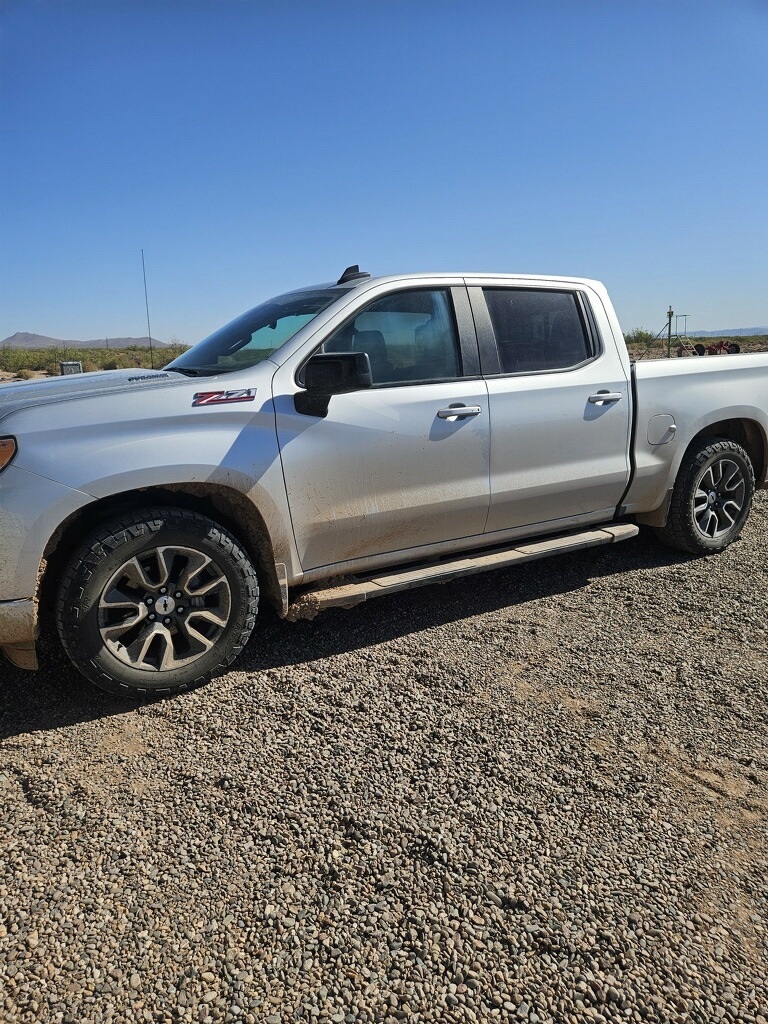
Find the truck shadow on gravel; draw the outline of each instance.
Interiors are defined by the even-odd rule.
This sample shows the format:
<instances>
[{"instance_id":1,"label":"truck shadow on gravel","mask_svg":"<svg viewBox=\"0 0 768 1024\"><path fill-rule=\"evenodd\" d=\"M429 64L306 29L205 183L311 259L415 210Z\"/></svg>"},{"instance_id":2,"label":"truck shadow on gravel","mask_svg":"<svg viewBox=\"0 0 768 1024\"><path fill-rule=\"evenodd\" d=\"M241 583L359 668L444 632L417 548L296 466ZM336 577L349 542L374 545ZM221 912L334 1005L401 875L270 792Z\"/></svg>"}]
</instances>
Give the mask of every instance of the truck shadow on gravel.
<instances>
[{"instance_id":1,"label":"truck shadow on gravel","mask_svg":"<svg viewBox=\"0 0 768 1024\"><path fill-rule=\"evenodd\" d=\"M263 613L251 641L232 668L238 672L256 672L288 665L302 665L347 652L363 649L489 612L522 605L535 600L581 590L600 579L619 574L684 564L692 558L662 546L649 534L615 546L593 549L531 563L527 566L492 571L454 583L435 584L375 600L349 610L333 609L322 613L314 620L288 624L270 611ZM0 658L0 740L132 712L139 705L96 690L79 675L53 639L39 644L39 672L22 672ZM181 700L185 695L179 695L161 699ZM208 686L216 689L216 678Z\"/></svg>"},{"instance_id":2,"label":"truck shadow on gravel","mask_svg":"<svg viewBox=\"0 0 768 1024\"><path fill-rule=\"evenodd\" d=\"M291 625L273 616L254 637L235 665L242 671L261 671L288 665L301 665L323 658L370 647L491 612L513 608L541 599L583 590L600 579L631 572L681 565L699 559L663 546L650 532L631 541L536 561L521 566L482 573L443 584L434 584L375 599L348 609L330 609L321 613L313 620L301 620Z\"/></svg>"}]
</instances>

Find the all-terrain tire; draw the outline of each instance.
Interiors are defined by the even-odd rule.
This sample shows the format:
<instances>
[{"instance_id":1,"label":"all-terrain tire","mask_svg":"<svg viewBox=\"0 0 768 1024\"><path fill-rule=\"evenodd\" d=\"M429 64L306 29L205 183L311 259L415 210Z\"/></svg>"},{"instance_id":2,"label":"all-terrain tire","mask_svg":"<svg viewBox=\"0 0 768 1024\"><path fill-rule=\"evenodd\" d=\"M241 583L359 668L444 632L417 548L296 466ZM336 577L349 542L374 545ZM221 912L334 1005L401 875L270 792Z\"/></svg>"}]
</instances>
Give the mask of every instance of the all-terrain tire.
<instances>
[{"instance_id":1,"label":"all-terrain tire","mask_svg":"<svg viewBox=\"0 0 768 1024\"><path fill-rule=\"evenodd\" d=\"M82 674L101 689L135 698L180 692L201 685L232 662L244 647L253 630L258 607L259 590L254 565L234 536L216 522L198 513L174 507L148 507L105 523L92 533L74 553L62 577L58 591L56 614L59 635L67 655Z\"/></svg>"},{"instance_id":2,"label":"all-terrain tire","mask_svg":"<svg viewBox=\"0 0 768 1024\"><path fill-rule=\"evenodd\" d=\"M695 554L704 555L721 551L740 535L751 508L755 487L753 466L747 453L739 444L727 439L708 439L691 448L683 459L674 487L666 526L656 530L659 539L669 546Z\"/></svg>"}]
</instances>

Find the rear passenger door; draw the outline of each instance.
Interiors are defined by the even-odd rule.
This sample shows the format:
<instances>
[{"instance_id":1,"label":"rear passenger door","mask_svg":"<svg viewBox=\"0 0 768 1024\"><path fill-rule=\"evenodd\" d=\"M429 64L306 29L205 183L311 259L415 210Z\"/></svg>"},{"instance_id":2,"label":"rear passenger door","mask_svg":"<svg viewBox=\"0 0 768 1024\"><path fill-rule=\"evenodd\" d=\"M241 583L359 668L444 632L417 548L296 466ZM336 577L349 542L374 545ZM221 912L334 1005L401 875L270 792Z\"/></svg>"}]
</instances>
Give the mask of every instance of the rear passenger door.
<instances>
[{"instance_id":1,"label":"rear passenger door","mask_svg":"<svg viewBox=\"0 0 768 1024\"><path fill-rule=\"evenodd\" d=\"M479 339L484 375L488 384L491 430L490 480L491 498L486 533L545 523L550 530L609 519L621 498L629 476L630 397L627 378L602 310L593 307L585 290L526 285L518 287L490 282L469 289Z\"/></svg>"}]
</instances>

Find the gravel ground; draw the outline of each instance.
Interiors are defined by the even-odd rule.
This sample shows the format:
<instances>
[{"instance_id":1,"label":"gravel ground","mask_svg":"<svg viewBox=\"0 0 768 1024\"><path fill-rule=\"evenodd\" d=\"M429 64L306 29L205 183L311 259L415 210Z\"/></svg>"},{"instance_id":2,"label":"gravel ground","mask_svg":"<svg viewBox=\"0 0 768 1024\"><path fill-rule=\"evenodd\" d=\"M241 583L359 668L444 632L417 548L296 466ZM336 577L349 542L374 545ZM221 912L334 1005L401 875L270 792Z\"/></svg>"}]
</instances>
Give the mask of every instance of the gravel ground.
<instances>
[{"instance_id":1,"label":"gravel ground","mask_svg":"<svg viewBox=\"0 0 768 1024\"><path fill-rule=\"evenodd\" d=\"M719 557L690 561L648 538L393 597L292 625L268 617L233 670L198 692L133 708L91 690L50 647L36 676L2 666L0 790L0 1021L86 1024L106 1021L389 1022L403 1021L664 1022L768 1021L766 869L768 865L768 642L767 495L762 493L744 538Z\"/></svg>"}]
</instances>

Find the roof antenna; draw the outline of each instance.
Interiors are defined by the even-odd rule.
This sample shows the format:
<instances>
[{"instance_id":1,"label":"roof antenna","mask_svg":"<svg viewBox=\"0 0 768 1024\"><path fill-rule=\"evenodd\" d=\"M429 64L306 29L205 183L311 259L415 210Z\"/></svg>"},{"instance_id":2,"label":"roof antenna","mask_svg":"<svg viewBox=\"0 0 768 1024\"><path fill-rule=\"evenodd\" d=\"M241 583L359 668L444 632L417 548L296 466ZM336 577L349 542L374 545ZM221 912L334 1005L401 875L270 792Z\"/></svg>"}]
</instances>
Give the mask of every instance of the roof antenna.
<instances>
[{"instance_id":1,"label":"roof antenna","mask_svg":"<svg viewBox=\"0 0 768 1024\"><path fill-rule=\"evenodd\" d=\"M336 284L341 284L349 282L349 281L370 278L370 273L360 271L359 265L353 265L346 268Z\"/></svg>"},{"instance_id":2,"label":"roof antenna","mask_svg":"<svg viewBox=\"0 0 768 1024\"><path fill-rule=\"evenodd\" d=\"M147 291L146 277L144 257L144 251L142 247L141 251L143 275L144 280L145 302L147 319L149 343L150 349L151 368L154 369L153 350L150 324Z\"/></svg>"}]
</instances>

